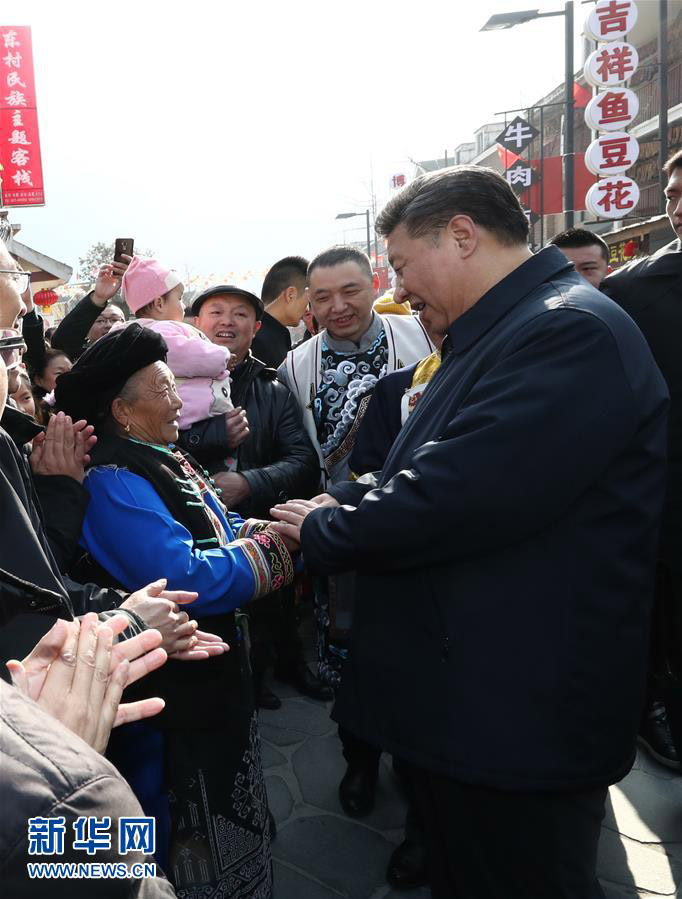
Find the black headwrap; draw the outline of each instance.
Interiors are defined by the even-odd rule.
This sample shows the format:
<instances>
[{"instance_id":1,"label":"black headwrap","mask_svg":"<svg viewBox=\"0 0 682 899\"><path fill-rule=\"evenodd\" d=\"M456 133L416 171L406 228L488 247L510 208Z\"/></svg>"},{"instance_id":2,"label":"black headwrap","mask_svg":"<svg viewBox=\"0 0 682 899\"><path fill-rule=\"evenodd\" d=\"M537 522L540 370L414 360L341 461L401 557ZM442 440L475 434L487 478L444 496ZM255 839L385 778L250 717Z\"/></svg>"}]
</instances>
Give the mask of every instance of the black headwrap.
<instances>
[{"instance_id":1,"label":"black headwrap","mask_svg":"<svg viewBox=\"0 0 682 899\"><path fill-rule=\"evenodd\" d=\"M132 323L124 328L108 334L98 340L79 357L71 371L58 376L55 391L55 404L57 409L63 411L75 421L84 419L93 424L108 415L113 401L130 377L140 370L157 361L166 361L167 346L163 338L155 332L136 323Z\"/></svg>"}]
</instances>

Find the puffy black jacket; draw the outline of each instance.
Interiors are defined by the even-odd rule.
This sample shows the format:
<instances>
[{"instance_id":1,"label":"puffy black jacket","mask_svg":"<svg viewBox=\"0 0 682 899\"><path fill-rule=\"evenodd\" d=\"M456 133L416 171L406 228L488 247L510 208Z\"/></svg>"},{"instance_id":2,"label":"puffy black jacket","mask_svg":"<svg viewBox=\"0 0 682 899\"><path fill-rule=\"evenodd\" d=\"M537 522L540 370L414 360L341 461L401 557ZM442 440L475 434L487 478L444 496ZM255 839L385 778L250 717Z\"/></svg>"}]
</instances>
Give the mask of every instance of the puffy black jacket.
<instances>
[{"instance_id":1,"label":"puffy black jacket","mask_svg":"<svg viewBox=\"0 0 682 899\"><path fill-rule=\"evenodd\" d=\"M317 489L319 478L319 466L316 453L304 429L298 404L287 387L276 379L276 372L250 355L232 374L232 399L235 406L242 406L247 414L251 434L237 450L238 470L248 481L251 491L249 499L235 510L245 517L270 518L269 511L273 504L296 498L309 498ZM228 449L225 416L216 416L198 423L180 434L180 444L212 473L225 470L224 457L234 454Z\"/></svg>"},{"instance_id":2,"label":"puffy black jacket","mask_svg":"<svg viewBox=\"0 0 682 899\"><path fill-rule=\"evenodd\" d=\"M118 818L125 816L143 816L142 809L127 783L107 760L15 688L0 681L0 803L3 809L3 823L0 829L0 878L2 896L13 899L25 896L49 899L92 899L170 899L177 894L162 876L145 879L122 878L98 879L29 879L27 863L39 862L132 864L154 862L151 857L140 852L118 855ZM64 851L62 855L40 856L28 854L28 819L32 817L61 817L65 818ZM74 836L73 823L81 816L111 817L111 848L97 851L94 857L73 848ZM4 592L5 580L0 572L0 587Z\"/></svg>"}]
</instances>

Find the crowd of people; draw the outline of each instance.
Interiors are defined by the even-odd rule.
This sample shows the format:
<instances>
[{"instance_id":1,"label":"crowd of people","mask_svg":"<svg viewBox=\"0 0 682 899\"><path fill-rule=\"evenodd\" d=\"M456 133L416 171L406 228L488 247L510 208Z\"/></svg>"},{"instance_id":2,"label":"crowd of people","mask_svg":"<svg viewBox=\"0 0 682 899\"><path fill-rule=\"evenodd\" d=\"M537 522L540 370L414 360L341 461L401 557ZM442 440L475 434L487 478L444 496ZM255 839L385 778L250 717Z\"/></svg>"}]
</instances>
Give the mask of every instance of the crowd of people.
<instances>
[{"instance_id":1,"label":"crowd of people","mask_svg":"<svg viewBox=\"0 0 682 899\"><path fill-rule=\"evenodd\" d=\"M435 899L589 899L604 896L596 876L597 847L608 786L628 774L638 738L661 762L679 770L682 747L682 321L682 151L668 161L667 209L676 241L609 274L609 251L601 236L581 227L562 233L535 255L528 248L528 220L507 182L491 170L463 165L418 177L395 196L377 218L396 282L381 298L368 256L352 246L331 247L310 260L288 256L270 268L259 295L233 285L213 285L184 305L182 279L158 260L136 256L102 265L92 290L48 333L32 302L30 278L0 245L0 487L3 513L0 570L0 767L4 822L0 832L0 876L9 896L92 896L91 882L29 881L27 820L62 815L67 825L61 861L78 859L72 824L80 817L151 816L156 820L156 877L107 881L96 895L271 898L273 828L261 767L258 708L278 709L277 682L287 682L307 697L330 702L347 768L338 790L344 813L361 818L373 809L381 752L389 752L408 799L405 838L392 855L386 877L397 891L428 884ZM306 665L298 623L309 603L317 633L317 666ZM116 836L97 858L131 864L152 855L118 853ZM305 336L292 347L292 329L305 321Z\"/></svg>"}]
</instances>

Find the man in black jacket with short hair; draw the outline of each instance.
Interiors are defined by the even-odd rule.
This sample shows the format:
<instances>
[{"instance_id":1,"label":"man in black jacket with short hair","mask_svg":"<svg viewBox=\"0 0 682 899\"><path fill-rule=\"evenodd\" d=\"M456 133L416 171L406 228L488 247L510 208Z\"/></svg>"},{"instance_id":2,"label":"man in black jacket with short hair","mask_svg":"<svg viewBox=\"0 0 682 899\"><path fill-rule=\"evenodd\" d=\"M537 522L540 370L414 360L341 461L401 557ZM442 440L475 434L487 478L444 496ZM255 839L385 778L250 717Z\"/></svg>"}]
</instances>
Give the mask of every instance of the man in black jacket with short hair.
<instances>
[{"instance_id":1,"label":"man in black jacket with short hair","mask_svg":"<svg viewBox=\"0 0 682 899\"><path fill-rule=\"evenodd\" d=\"M277 369L293 346L289 327L297 327L300 323L307 306L306 283L308 260L299 256L290 256L277 261L266 274L261 291L261 297L264 307L261 326L252 343L252 353L268 366Z\"/></svg>"},{"instance_id":2,"label":"man in black jacket with short hair","mask_svg":"<svg viewBox=\"0 0 682 899\"><path fill-rule=\"evenodd\" d=\"M210 418L181 433L180 444L211 472L227 506L245 517L269 518L272 505L299 495L312 496L318 486L319 470L316 453L304 429L298 405L287 387L277 380L276 372L251 354L251 344L260 327L263 310L262 301L249 292L235 286L226 285L209 288L195 299L192 308L198 326L214 343L227 347L231 353L231 390L235 411ZM301 642L298 638L293 588L260 600L249 608L252 631L252 663L259 705L268 708L279 708L280 700L263 684L265 670L274 659L276 675L312 698L327 700L333 698L333 692L315 677L304 662Z\"/></svg>"}]
</instances>

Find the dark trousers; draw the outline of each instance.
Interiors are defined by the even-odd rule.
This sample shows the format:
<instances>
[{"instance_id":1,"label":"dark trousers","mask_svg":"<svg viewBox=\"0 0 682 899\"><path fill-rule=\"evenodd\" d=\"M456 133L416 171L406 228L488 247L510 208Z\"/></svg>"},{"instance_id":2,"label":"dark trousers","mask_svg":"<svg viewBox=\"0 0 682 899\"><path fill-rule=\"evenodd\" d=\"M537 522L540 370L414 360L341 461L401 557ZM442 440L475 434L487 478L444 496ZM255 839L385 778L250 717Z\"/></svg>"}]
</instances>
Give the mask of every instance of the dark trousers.
<instances>
[{"instance_id":1,"label":"dark trousers","mask_svg":"<svg viewBox=\"0 0 682 899\"><path fill-rule=\"evenodd\" d=\"M295 601L295 591L292 585L248 604L249 625L251 648L251 666L255 677L262 677L267 668L274 664L278 668L289 671L296 665L303 664L304 658L302 643L298 631L298 624Z\"/></svg>"},{"instance_id":2,"label":"dark trousers","mask_svg":"<svg viewBox=\"0 0 682 899\"><path fill-rule=\"evenodd\" d=\"M422 770L414 769L415 788L426 830L426 848L433 899L603 899L604 894L596 878L597 852L607 788L581 792L507 792L465 784Z\"/></svg>"},{"instance_id":3,"label":"dark trousers","mask_svg":"<svg viewBox=\"0 0 682 899\"><path fill-rule=\"evenodd\" d=\"M678 753L682 758L682 574L661 560L657 567L655 596L652 623L647 684L647 703L643 713L645 717L654 701L664 701L673 738Z\"/></svg>"},{"instance_id":4,"label":"dark trousers","mask_svg":"<svg viewBox=\"0 0 682 899\"><path fill-rule=\"evenodd\" d=\"M415 768L394 756L393 763L394 771L402 786L407 800L407 808L405 824L405 838L420 845L424 845L424 825L421 815L421 810L416 800L415 781ZM340 726L338 731L344 757L349 767L357 769L365 769L372 777L377 777L378 773L381 751L344 728Z\"/></svg>"},{"instance_id":5,"label":"dark trousers","mask_svg":"<svg viewBox=\"0 0 682 899\"><path fill-rule=\"evenodd\" d=\"M342 746L343 755L349 767L355 769L364 769L373 776L377 777L381 750L361 739L345 728L339 726L338 733Z\"/></svg>"}]
</instances>

